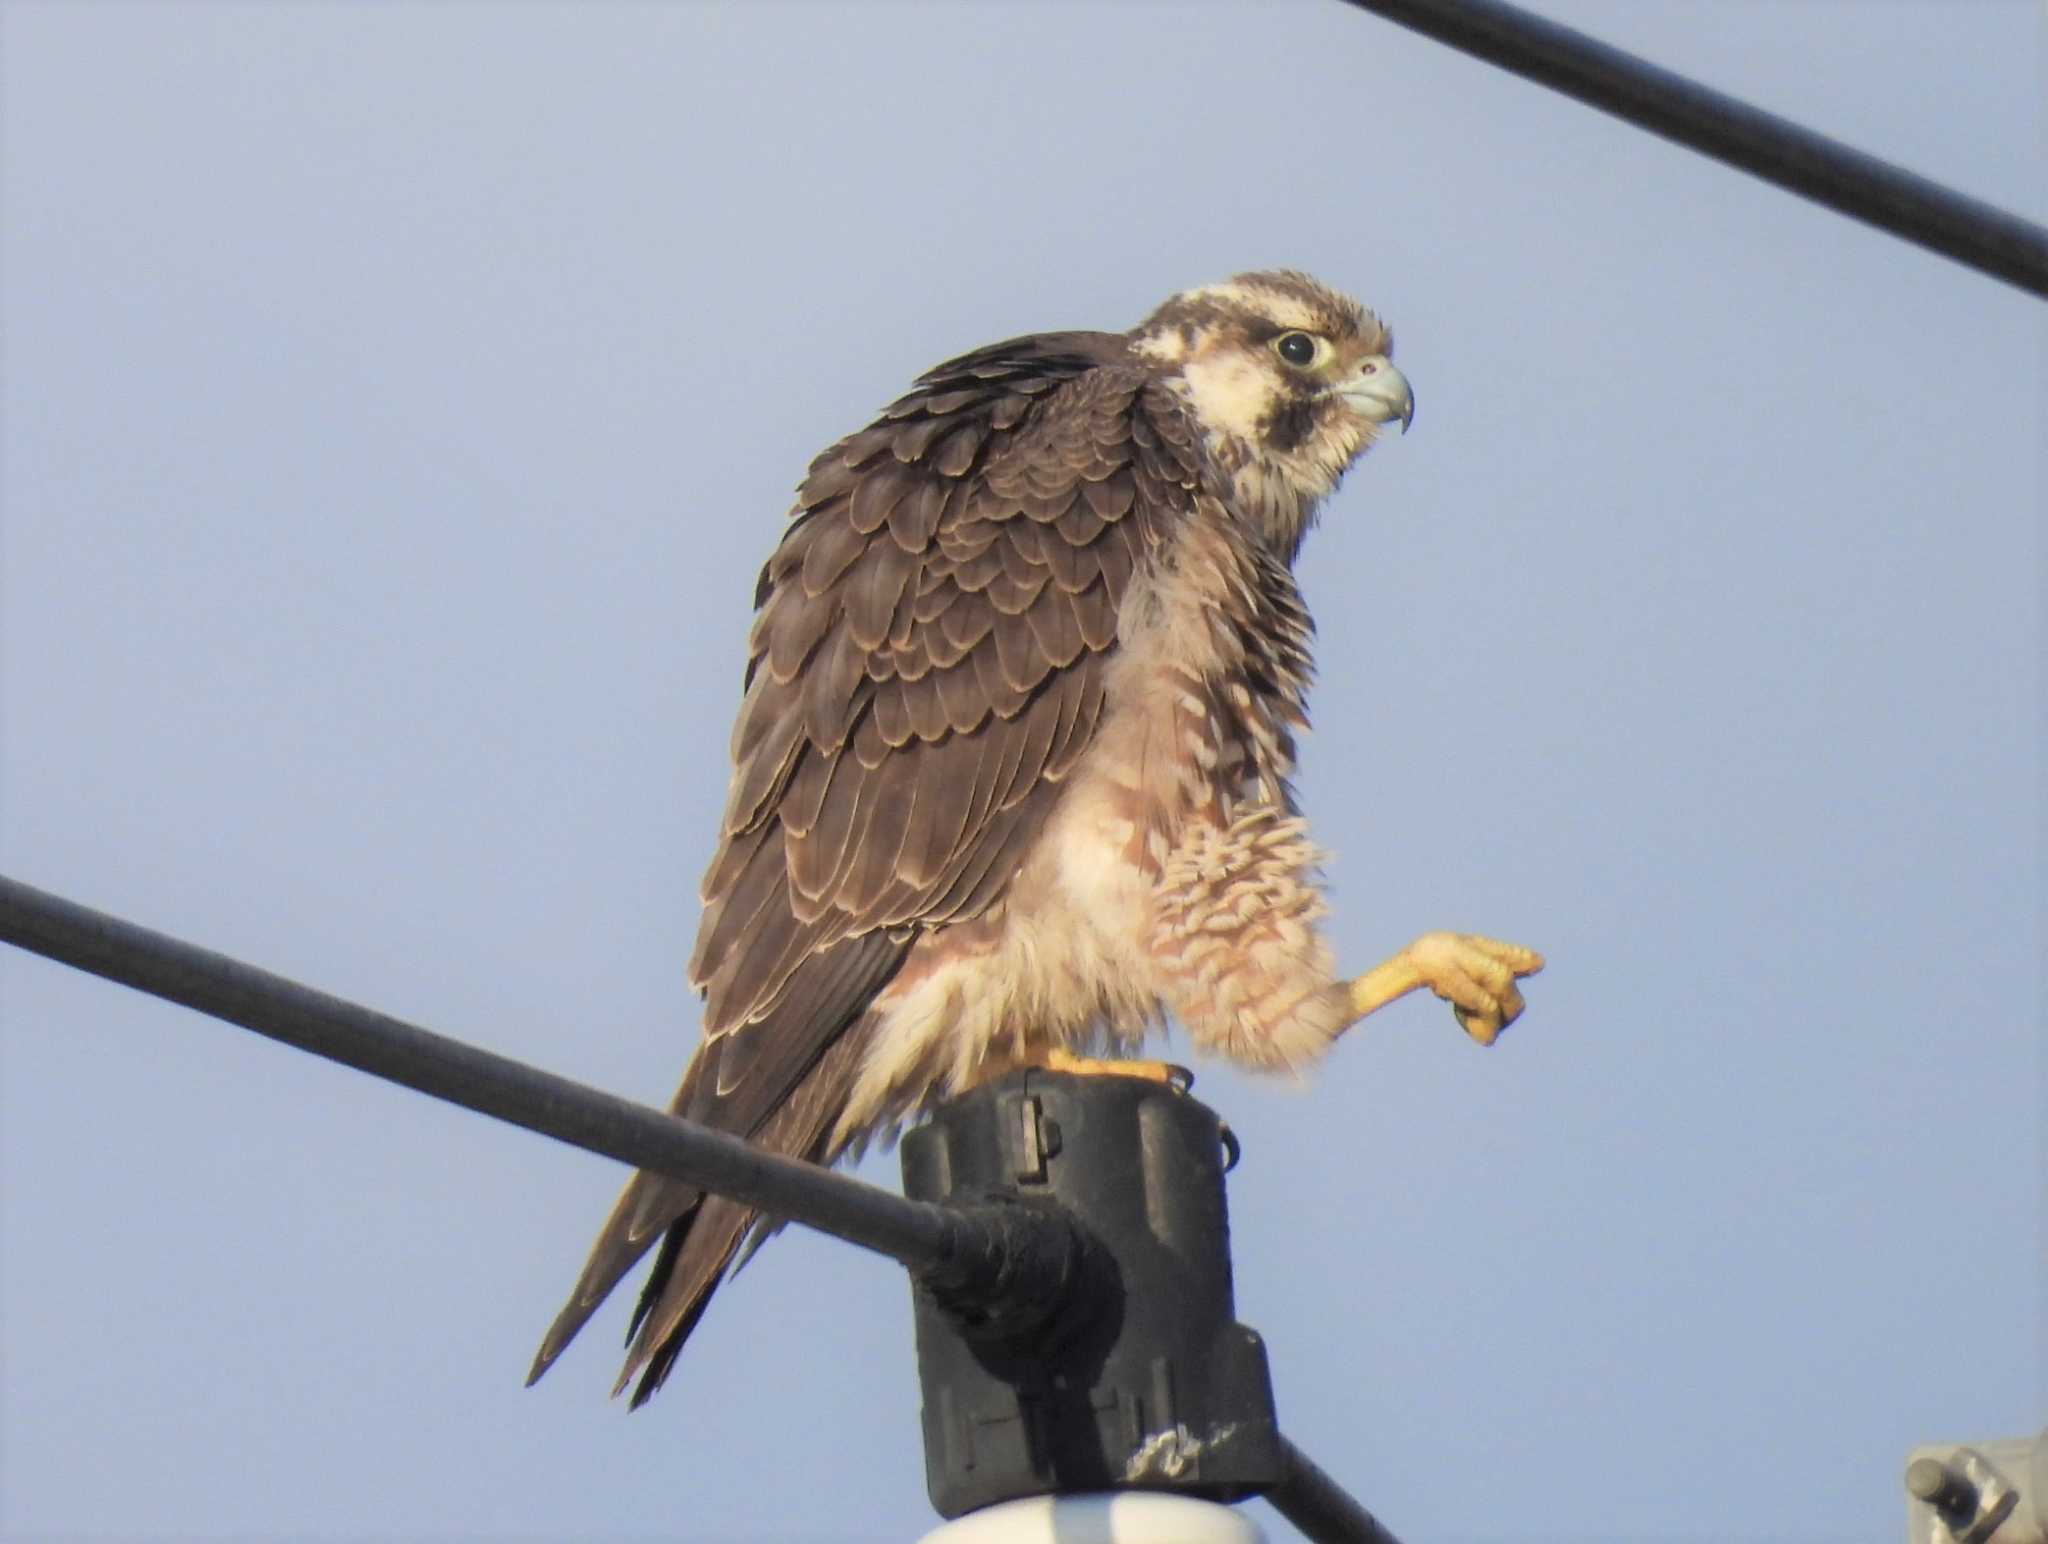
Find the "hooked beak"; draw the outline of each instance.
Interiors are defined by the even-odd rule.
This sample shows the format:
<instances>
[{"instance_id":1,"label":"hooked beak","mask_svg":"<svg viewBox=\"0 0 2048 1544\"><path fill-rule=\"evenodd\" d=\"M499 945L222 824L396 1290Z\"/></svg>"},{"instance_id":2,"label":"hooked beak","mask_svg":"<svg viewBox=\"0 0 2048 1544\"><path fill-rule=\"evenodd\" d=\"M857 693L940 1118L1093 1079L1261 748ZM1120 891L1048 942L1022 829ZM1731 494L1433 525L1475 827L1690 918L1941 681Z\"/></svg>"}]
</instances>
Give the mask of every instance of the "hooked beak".
<instances>
[{"instance_id":1,"label":"hooked beak","mask_svg":"<svg viewBox=\"0 0 2048 1544\"><path fill-rule=\"evenodd\" d=\"M1349 406L1373 422L1384 423L1399 419L1404 433L1412 423L1415 411L1414 396L1409 382L1385 355L1372 355L1361 360L1352 378L1339 388L1338 393Z\"/></svg>"}]
</instances>

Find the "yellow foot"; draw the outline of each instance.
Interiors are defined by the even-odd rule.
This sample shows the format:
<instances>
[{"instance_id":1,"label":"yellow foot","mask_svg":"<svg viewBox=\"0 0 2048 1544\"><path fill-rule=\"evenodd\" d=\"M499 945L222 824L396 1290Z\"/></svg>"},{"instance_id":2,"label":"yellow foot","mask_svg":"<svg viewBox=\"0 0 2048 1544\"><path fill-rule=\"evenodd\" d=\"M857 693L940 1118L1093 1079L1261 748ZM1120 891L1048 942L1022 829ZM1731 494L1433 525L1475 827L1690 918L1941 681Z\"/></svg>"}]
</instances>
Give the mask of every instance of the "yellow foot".
<instances>
[{"instance_id":1,"label":"yellow foot","mask_svg":"<svg viewBox=\"0 0 2048 1544\"><path fill-rule=\"evenodd\" d=\"M1192 1087L1194 1076L1190 1069L1176 1064L1146 1060L1107 1060L1078 1056L1059 1048L1052 1048L1037 1062L1048 1070L1087 1076L1118 1076L1139 1078L1166 1084L1178 1092L1185 1092Z\"/></svg>"},{"instance_id":2,"label":"yellow foot","mask_svg":"<svg viewBox=\"0 0 2048 1544\"><path fill-rule=\"evenodd\" d=\"M1382 965L1351 981L1349 989L1352 1023L1410 991L1425 986L1450 1003L1460 1025L1478 1044L1489 1045L1523 1011L1524 1001L1515 981L1543 969L1544 958L1534 950L1476 935L1431 932L1420 937Z\"/></svg>"}]
</instances>

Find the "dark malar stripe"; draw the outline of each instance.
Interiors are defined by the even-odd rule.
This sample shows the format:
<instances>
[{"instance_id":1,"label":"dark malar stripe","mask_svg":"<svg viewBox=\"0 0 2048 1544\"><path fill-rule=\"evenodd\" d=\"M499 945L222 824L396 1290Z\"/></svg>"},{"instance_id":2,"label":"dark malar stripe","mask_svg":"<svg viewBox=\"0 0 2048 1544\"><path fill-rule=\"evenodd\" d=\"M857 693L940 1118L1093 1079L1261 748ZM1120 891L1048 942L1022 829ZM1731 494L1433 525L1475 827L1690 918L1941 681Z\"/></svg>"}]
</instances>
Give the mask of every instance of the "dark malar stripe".
<instances>
[{"instance_id":1,"label":"dark malar stripe","mask_svg":"<svg viewBox=\"0 0 2048 1544\"><path fill-rule=\"evenodd\" d=\"M1286 453L1294 451L1309 437L1316 427L1316 404L1313 398L1297 397L1280 404L1261 426L1260 433L1263 444L1276 452Z\"/></svg>"}]
</instances>

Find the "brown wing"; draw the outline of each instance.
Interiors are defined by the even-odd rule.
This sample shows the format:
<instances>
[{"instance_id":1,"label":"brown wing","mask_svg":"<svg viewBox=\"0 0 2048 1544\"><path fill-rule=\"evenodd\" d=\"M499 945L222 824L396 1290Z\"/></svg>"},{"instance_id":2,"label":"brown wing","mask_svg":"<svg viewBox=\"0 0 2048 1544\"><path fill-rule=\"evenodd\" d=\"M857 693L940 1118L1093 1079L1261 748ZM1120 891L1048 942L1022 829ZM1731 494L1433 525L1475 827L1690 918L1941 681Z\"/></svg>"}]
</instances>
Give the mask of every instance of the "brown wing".
<instances>
[{"instance_id":1,"label":"brown wing","mask_svg":"<svg viewBox=\"0 0 2048 1544\"><path fill-rule=\"evenodd\" d=\"M1011 879L1097 725L1123 596L1138 563L1194 504L1199 456L1178 405L1113 334L1053 334L1000 344L938 367L872 425L819 456L800 490L794 522L760 577L743 704L732 736L734 775L689 973L705 995L705 1038L673 1105L678 1113L820 1161L856 1067L862 1014L923 930L982 913ZM636 1404L661 1380L753 1216L674 1181L640 1174L626 1187L570 1303L543 1345L535 1377L663 1228L669 1234L635 1319L638 1332L625 1377L647 1364Z\"/></svg>"}]
</instances>

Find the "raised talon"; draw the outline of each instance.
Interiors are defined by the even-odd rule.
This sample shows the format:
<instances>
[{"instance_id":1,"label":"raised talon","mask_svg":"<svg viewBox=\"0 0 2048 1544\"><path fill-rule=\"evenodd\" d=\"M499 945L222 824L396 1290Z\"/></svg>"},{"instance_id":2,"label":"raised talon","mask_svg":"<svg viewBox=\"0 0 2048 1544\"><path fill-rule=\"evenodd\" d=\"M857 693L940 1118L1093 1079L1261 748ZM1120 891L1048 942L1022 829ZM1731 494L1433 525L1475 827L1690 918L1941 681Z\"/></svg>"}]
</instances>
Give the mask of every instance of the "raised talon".
<instances>
[{"instance_id":1,"label":"raised talon","mask_svg":"<svg viewBox=\"0 0 2048 1544\"><path fill-rule=\"evenodd\" d=\"M1523 1011L1524 999L1515 984L1516 976L1542 968L1542 956L1518 946L1475 935L1431 933L1409 946L1425 982L1437 996L1451 1003L1458 1022L1473 1039L1484 1046L1492 1044L1502 1029Z\"/></svg>"},{"instance_id":2,"label":"raised talon","mask_svg":"<svg viewBox=\"0 0 2048 1544\"><path fill-rule=\"evenodd\" d=\"M1524 1000L1515 981L1542 969L1544 957L1530 949L1481 936L1434 932L1417 939L1389 961L1350 983L1353 1022L1416 987L1426 986L1451 1004L1459 1024L1479 1044L1488 1045L1524 1010Z\"/></svg>"}]
</instances>

